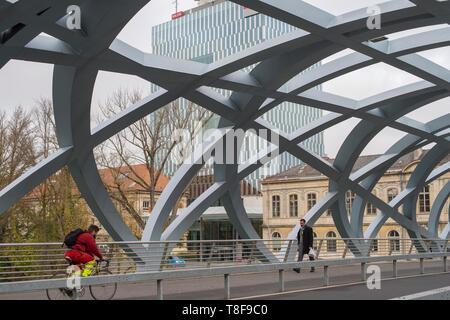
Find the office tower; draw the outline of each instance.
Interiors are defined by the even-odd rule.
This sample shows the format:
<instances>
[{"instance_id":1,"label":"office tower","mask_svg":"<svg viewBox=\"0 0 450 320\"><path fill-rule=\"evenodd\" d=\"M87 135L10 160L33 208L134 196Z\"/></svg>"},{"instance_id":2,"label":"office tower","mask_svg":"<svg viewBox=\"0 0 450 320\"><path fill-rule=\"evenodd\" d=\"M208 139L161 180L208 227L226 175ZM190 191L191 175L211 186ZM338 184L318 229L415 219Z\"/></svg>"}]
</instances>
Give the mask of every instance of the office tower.
<instances>
[{"instance_id":1,"label":"office tower","mask_svg":"<svg viewBox=\"0 0 450 320\"><path fill-rule=\"evenodd\" d=\"M219 0L217 1L199 1L199 6L187 11L174 13L170 21L152 27L152 43L153 53L180 59L191 60L208 64L226 57L269 39L275 38L295 30L297 28L251 10L227 1ZM322 111L317 109L286 102L264 115L264 119L282 131L290 133L297 129L322 116ZM255 172L246 178L247 182L259 190L261 178L281 172L301 163L297 158L285 152L272 162L271 166ZM262 142L260 138L248 135L244 141L241 153L241 159L247 159L262 149ZM305 141L305 146L319 155L324 155L323 135L321 133ZM175 172L177 167L174 163L170 161L165 168L166 174L171 175ZM209 165L201 173L207 175L212 174L212 169ZM186 105L187 101L180 99L180 106ZM229 94L225 90L219 91L225 95ZM245 70L251 70L252 65Z\"/></svg>"}]
</instances>

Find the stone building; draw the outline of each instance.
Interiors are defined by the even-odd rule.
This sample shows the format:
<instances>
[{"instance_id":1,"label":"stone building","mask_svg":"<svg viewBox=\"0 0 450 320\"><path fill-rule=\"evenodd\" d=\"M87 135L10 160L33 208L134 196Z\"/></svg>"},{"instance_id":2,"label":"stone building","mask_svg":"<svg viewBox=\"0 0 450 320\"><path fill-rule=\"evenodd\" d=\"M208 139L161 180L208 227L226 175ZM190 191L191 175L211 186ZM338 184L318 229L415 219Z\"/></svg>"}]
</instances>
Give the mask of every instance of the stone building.
<instances>
[{"instance_id":1,"label":"stone building","mask_svg":"<svg viewBox=\"0 0 450 320\"><path fill-rule=\"evenodd\" d=\"M327 193L329 184L328 178L308 165L299 165L279 174L265 179L262 184L263 208L263 235L264 239L286 238L298 221L302 217ZM388 203L392 199L404 189L412 172L427 152L426 150L418 150L399 159L386 173L379 181L373 191L376 196ZM447 173L427 186L420 194L417 206L417 221L424 226L428 223L429 212L434 200L439 192L450 179L450 173ZM331 212L327 211L313 225L316 238L325 238L340 237L334 225ZM408 238L407 231L389 218L378 234L378 238L390 238L395 237ZM364 226L364 231L377 215L378 209L369 203L365 209ZM377 158L378 154L359 157L353 169L355 171ZM439 232L449 222L449 199L443 209L440 221ZM350 212L355 195L349 191L346 195L346 210ZM450 158L449 154L441 163L449 162ZM328 162L332 163L333 159L325 158Z\"/></svg>"}]
</instances>

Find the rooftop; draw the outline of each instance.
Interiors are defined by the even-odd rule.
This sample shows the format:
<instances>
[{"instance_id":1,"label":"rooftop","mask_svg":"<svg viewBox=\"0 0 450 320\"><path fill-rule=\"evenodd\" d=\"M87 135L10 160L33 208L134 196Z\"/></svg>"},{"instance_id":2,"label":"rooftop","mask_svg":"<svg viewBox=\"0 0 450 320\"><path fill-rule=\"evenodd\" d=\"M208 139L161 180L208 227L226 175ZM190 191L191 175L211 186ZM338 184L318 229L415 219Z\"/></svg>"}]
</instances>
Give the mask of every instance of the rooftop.
<instances>
[{"instance_id":1,"label":"rooftop","mask_svg":"<svg viewBox=\"0 0 450 320\"><path fill-rule=\"evenodd\" d=\"M278 174L269 177L263 180L262 183L269 183L284 180L292 180L314 178L322 178L327 177L309 165L301 164ZM388 172L395 172L402 171L414 162L421 161L428 151L422 149L412 153L410 153L400 158L389 168ZM357 171L382 155L378 154L376 155L366 155L358 158L352 170L352 173ZM331 164L333 163L335 159L324 156L323 159ZM450 155L448 155L440 162L442 163L450 161Z\"/></svg>"},{"instance_id":2,"label":"rooftop","mask_svg":"<svg viewBox=\"0 0 450 320\"><path fill-rule=\"evenodd\" d=\"M120 186L122 190L129 191L145 191L142 185L148 184L150 181L150 172L145 164L135 164L137 165L126 166L118 168L110 168L100 169L99 173L105 186L113 187ZM157 182L156 187L156 192L162 192L168 183L169 181L169 177L161 174Z\"/></svg>"}]
</instances>

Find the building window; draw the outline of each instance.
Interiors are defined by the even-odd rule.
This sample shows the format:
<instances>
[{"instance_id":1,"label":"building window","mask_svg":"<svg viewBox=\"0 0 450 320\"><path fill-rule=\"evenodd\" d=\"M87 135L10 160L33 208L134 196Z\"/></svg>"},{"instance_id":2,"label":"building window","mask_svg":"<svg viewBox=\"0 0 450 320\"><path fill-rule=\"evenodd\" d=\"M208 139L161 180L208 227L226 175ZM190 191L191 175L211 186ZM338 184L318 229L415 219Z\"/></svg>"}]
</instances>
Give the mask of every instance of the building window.
<instances>
[{"instance_id":1,"label":"building window","mask_svg":"<svg viewBox=\"0 0 450 320\"><path fill-rule=\"evenodd\" d=\"M373 239L372 241L371 239L371 247L370 251L373 252L378 252L378 241L377 239Z\"/></svg>"},{"instance_id":2,"label":"building window","mask_svg":"<svg viewBox=\"0 0 450 320\"><path fill-rule=\"evenodd\" d=\"M276 251L280 251L281 247L281 234L278 232L273 232L272 236L273 244L273 250Z\"/></svg>"},{"instance_id":3,"label":"building window","mask_svg":"<svg viewBox=\"0 0 450 320\"><path fill-rule=\"evenodd\" d=\"M298 217L298 196L295 194L289 196L289 209L290 217Z\"/></svg>"},{"instance_id":4,"label":"building window","mask_svg":"<svg viewBox=\"0 0 450 320\"><path fill-rule=\"evenodd\" d=\"M142 206L144 211L145 210L149 210L150 205L150 201L143 201Z\"/></svg>"},{"instance_id":5,"label":"building window","mask_svg":"<svg viewBox=\"0 0 450 320\"><path fill-rule=\"evenodd\" d=\"M309 211L315 204L316 206L317 200L317 194L315 193L308 193L307 196L307 210Z\"/></svg>"},{"instance_id":6,"label":"building window","mask_svg":"<svg viewBox=\"0 0 450 320\"><path fill-rule=\"evenodd\" d=\"M326 216L331 216L332 214L332 213L331 209L327 209L326 214Z\"/></svg>"},{"instance_id":7,"label":"building window","mask_svg":"<svg viewBox=\"0 0 450 320\"><path fill-rule=\"evenodd\" d=\"M419 212L423 213L431 211L430 210L430 189L428 185L424 187L422 191L419 195Z\"/></svg>"},{"instance_id":8,"label":"building window","mask_svg":"<svg viewBox=\"0 0 450 320\"><path fill-rule=\"evenodd\" d=\"M327 251L330 252L336 252L337 250L337 241L333 239L327 239ZM326 238L336 238L336 233L332 231L331 231L326 234Z\"/></svg>"},{"instance_id":9,"label":"building window","mask_svg":"<svg viewBox=\"0 0 450 320\"><path fill-rule=\"evenodd\" d=\"M387 190L387 198L389 204L398 194L398 192L396 188L391 188Z\"/></svg>"},{"instance_id":10,"label":"building window","mask_svg":"<svg viewBox=\"0 0 450 320\"><path fill-rule=\"evenodd\" d=\"M390 238L389 243L389 248L391 252L395 252L400 251L400 241L398 238L400 237L399 233L395 230L391 230L388 234L388 238Z\"/></svg>"},{"instance_id":11,"label":"building window","mask_svg":"<svg viewBox=\"0 0 450 320\"><path fill-rule=\"evenodd\" d=\"M370 215L375 215L377 213L377 209L372 203L368 202L367 205L367 214Z\"/></svg>"},{"instance_id":12,"label":"building window","mask_svg":"<svg viewBox=\"0 0 450 320\"><path fill-rule=\"evenodd\" d=\"M280 203L280 196L277 195L272 197L272 216L275 217L280 217L280 210L281 212Z\"/></svg>"},{"instance_id":13,"label":"building window","mask_svg":"<svg viewBox=\"0 0 450 320\"><path fill-rule=\"evenodd\" d=\"M351 191L347 191L346 194L345 200L347 212L349 215L351 212L355 196L355 193Z\"/></svg>"}]
</instances>

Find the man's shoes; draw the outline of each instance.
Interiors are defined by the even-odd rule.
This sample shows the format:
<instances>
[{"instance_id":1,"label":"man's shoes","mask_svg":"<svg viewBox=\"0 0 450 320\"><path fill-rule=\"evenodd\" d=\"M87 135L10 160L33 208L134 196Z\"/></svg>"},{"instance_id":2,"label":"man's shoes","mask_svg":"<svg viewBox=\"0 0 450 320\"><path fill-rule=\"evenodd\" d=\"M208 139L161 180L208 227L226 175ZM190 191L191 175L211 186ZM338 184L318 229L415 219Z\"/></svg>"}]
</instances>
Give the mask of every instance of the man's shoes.
<instances>
[{"instance_id":1,"label":"man's shoes","mask_svg":"<svg viewBox=\"0 0 450 320\"><path fill-rule=\"evenodd\" d=\"M295 268L292 270L298 273L300 273L300 269L299 268Z\"/></svg>"}]
</instances>

